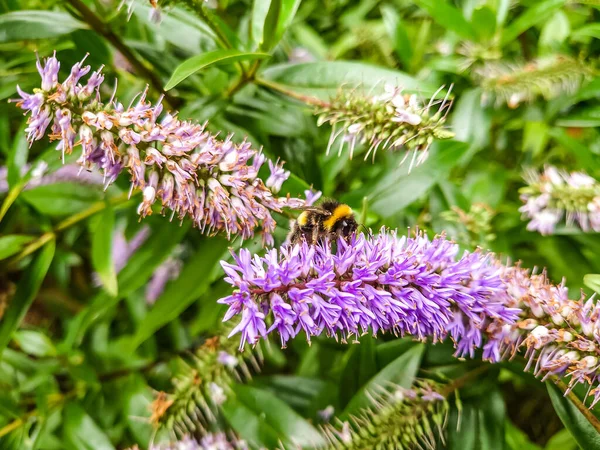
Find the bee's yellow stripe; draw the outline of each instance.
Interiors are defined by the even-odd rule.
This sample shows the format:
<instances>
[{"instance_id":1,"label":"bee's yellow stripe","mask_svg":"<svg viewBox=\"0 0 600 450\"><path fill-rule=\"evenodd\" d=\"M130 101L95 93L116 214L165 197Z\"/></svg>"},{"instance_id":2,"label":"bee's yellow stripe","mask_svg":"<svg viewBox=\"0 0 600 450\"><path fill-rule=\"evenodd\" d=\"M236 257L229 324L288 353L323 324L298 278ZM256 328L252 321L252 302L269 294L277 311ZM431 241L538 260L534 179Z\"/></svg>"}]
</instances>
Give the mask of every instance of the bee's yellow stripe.
<instances>
[{"instance_id":1,"label":"bee's yellow stripe","mask_svg":"<svg viewBox=\"0 0 600 450\"><path fill-rule=\"evenodd\" d=\"M299 226L303 226L307 225L309 216L307 211L304 211L299 215L297 219L297 223Z\"/></svg>"},{"instance_id":2,"label":"bee's yellow stripe","mask_svg":"<svg viewBox=\"0 0 600 450\"><path fill-rule=\"evenodd\" d=\"M348 205L342 204L337 206L330 217L323 222L324 227L328 230L332 230L336 223L341 219L351 217L353 213L352 209Z\"/></svg>"}]
</instances>

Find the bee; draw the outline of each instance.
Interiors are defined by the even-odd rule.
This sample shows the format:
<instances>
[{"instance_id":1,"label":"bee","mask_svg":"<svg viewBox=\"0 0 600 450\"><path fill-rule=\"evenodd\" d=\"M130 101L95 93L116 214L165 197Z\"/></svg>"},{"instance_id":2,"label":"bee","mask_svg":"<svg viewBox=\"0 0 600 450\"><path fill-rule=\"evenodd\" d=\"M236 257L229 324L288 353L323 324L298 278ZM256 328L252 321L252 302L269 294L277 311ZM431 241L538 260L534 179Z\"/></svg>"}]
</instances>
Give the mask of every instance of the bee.
<instances>
[{"instance_id":1,"label":"bee","mask_svg":"<svg viewBox=\"0 0 600 450\"><path fill-rule=\"evenodd\" d=\"M306 240L309 244L316 244L320 238L327 238L334 239L338 237L347 238L356 231L358 225L351 208L347 205L334 200L325 200L320 205L313 207L305 207L292 226L287 241L293 244Z\"/></svg>"}]
</instances>

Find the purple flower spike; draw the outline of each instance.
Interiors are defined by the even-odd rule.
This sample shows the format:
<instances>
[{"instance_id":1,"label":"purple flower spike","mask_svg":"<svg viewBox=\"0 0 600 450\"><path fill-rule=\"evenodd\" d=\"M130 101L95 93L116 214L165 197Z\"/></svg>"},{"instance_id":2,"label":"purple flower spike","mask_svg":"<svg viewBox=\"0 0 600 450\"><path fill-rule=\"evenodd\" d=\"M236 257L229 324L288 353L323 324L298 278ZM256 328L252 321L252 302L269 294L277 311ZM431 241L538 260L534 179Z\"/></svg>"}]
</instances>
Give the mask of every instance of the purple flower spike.
<instances>
[{"instance_id":1,"label":"purple flower spike","mask_svg":"<svg viewBox=\"0 0 600 450\"><path fill-rule=\"evenodd\" d=\"M30 95L18 88L20 98L16 105L30 115L26 131L30 144L48 134L50 139L59 141L57 148L63 156L79 148L81 153L77 163L87 170L97 170L102 174L105 187L113 183L121 172L128 171L131 181L131 189L142 190L143 198L137 212L143 217L153 213L155 203L159 203L161 212L169 212L181 220L188 216L200 230L207 234L225 233L228 238L238 235L245 239L253 237L256 229L260 230L264 244L272 244L276 223L272 215L286 207L297 208L304 205L304 200L298 198L278 197L274 195L290 175L279 163L268 162L272 173L264 183L257 175L266 158L247 142L235 144L229 135L225 140L220 140L206 130L206 125L181 120L171 113L164 114L161 100L152 105L146 98L147 92L142 93L135 104L126 109L114 97L106 105L101 102L100 87L104 80L102 68L91 73L85 82L80 80L90 72L90 66L83 66L84 60L75 64L64 82L58 82L59 61L53 55L42 63L38 60L38 69L42 79L42 87Z\"/></svg>"},{"instance_id":2,"label":"purple flower spike","mask_svg":"<svg viewBox=\"0 0 600 450\"><path fill-rule=\"evenodd\" d=\"M512 325L522 310L508 306L509 298L500 275L500 269L492 257L481 252L467 253L457 259L459 246L441 237L430 240L421 234L411 239L383 231L376 237L367 237L363 234L356 235L348 242L339 240L334 253L329 245L310 246L306 243L271 251L264 257L255 256L252 260L245 249L235 256L236 264L222 263L228 275L226 281L236 288L232 295L219 301L230 306L225 320L241 313L243 318L231 334L242 333L241 349L246 342L254 344L260 335L278 332L283 346L299 332L304 331L308 339L323 334L343 339L365 333L389 332L399 335L413 335L421 340L430 336L435 342L451 336L457 347L457 355L473 355L474 350L482 346L487 326L495 319ZM259 332L266 319L271 324L264 334Z\"/></svg>"}]
</instances>

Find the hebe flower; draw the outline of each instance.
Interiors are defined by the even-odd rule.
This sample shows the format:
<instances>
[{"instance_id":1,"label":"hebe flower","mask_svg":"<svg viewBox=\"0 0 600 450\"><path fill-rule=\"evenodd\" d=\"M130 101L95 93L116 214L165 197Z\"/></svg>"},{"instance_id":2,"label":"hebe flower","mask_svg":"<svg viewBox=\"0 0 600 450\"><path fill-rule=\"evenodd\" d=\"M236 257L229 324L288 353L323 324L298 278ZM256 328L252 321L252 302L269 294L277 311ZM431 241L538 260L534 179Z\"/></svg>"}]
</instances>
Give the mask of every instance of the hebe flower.
<instances>
[{"instance_id":1,"label":"hebe flower","mask_svg":"<svg viewBox=\"0 0 600 450\"><path fill-rule=\"evenodd\" d=\"M266 158L247 142L236 144L228 137L222 141L205 130L205 125L180 120L174 114L164 114L160 100L155 106L146 100L147 91L140 94L136 105L126 108L113 97L107 104L101 103L99 90L104 78L100 69L92 73L85 85L79 82L91 69L82 62L74 65L68 78L62 84L57 80L60 64L54 55L43 63L38 62L38 69L42 78L42 87L29 94L17 87L21 100L16 104L30 114L26 131L30 142L38 140L49 134L50 140L59 140L57 150L69 154L78 146L82 151L77 163L84 169L99 169L103 173L105 185L111 184L123 170L129 172L132 189L143 190L143 200L137 212L143 217L151 214L153 203L160 202L163 211L170 210L181 219L187 216L205 233L225 232L227 236L236 235L246 238L253 237L255 228L261 227L265 243L271 243L275 223L271 212L280 212L282 207L298 207L304 205L302 200L290 198L278 198L273 195L289 175L280 165L269 162L271 175L265 184L257 175Z\"/></svg>"},{"instance_id":2,"label":"hebe flower","mask_svg":"<svg viewBox=\"0 0 600 450\"><path fill-rule=\"evenodd\" d=\"M412 151L411 169L414 164L421 164L427 157L429 147L435 138L442 139L451 138L454 134L444 129L445 118L451 103L445 98L439 101L432 99L426 104L421 103L415 95L404 94L400 87L385 85L385 94L374 96L365 95L356 90L342 91L328 103L321 104L316 112L319 116L318 124L330 123L333 127L327 151L329 152L336 139L341 136L339 151L340 155L347 142L351 159L357 143L368 143L369 147L365 156L365 160L372 154L373 160L378 149L401 150L406 150L406 160ZM438 107L434 114L430 116L431 108Z\"/></svg>"},{"instance_id":3,"label":"hebe flower","mask_svg":"<svg viewBox=\"0 0 600 450\"><path fill-rule=\"evenodd\" d=\"M583 296L577 301L569 300L568 290L563 283L556 285L551 283L544 272L538 274L529 272L518 266L504 266L501 276L504 281L511 300L509 306L523 310L520 320L511 324L496 320L488 327L488 341L484 348L484 358L494 362L514 356L518 351L524 352L528 362L526 369L531 369L535 375L545 379L553 375L569 377L569 391L579 383L589 386L588 394L593 396L591 408L600 400L600 366L599 362L600 344L600 309L593 296L589 298Z\"/></svg>"},{"instance_id":4,"label":"hebe flower","mask_svg":"<svg viewBox=\"0 0 600 450\"><path fill-rule=\"evenodd\" d=\"M379 331L438 341L450 336L456 344L458 354L473 356L475 349L482 346L485 327L493 318L512 324L518 317L520 310L506 306L508 301L499 268L492 257L481 252L459 254L459 245L440 237L430 240L422 234L409 238L398 238L395 233L382 231L377 237L356 234L347 242L340 238L334 252L328 243L312 246L305 243L269 250L265 257L253 256L245 249L234 255L235 264L221 263L227 275L225 280L236 288L233 294L218 301L229 306L224 321L241 314L241 320L231 333L241 333L241 350L246 343L254 344L276 330L283 344L303 330L308 338L324 334L345 340L350 336Z\"/></svg>"},{"instance_id":5,"label":"hebe flower","mask_svg":"<svg viewBox=\"0 0 600 450\"><path fill-rule=\"evenodd\" d=\"M448 409L448 404L443 396L438 392L442 386L426 381L418 381L410 390L397 386L384 389L370 394L374 404L368 409L362 410L360 416L354 416L348 421L340 423L336 426L327 425L324 429L324 434L329 443L327 450L359 450L388 449L403 450L417 448L433 448L437 438L443 439L444 430Z\"/></svg>"},{"instance_id":6,"label":"hebe flower","mask_svg":"<svg viewBox=\"0 0 600 450\"><path fill-rule=\"evenodd\" d=\"M525 203L519 210L526 217L530 219L526 229L546 235L553 233L557 224L566 218L566 225L576 224L584 231L592 230L600 233L600 184L593 178L582 172L567 172L548 165L541 174L531 171L526 174L527 186L521 189L521 200Z\"/></svg>"}]
</instances>

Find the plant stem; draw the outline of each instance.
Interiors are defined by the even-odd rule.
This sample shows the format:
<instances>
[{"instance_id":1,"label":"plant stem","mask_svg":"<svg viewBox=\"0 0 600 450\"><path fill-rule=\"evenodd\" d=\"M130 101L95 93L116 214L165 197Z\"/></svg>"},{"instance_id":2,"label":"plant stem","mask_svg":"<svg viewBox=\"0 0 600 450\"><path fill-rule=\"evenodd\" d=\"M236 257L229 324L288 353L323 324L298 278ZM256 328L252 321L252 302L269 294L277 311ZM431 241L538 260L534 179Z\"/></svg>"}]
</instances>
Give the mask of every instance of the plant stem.
<instances>
[{"instance_id":1,"label":"plant stem","mask_svg":"<svg viewBox=\"0 0 600 450\"><path fill-rule=\"evenodd\" d=\"M260 78L255 78L255 83L271 89L281 93L287 96L298 100L302 102L311 106L327 107L330 106L329 103L319 99L315 97L307 96L298 93L293 91L278 83L267 80Z\"/></svg>"},{"instance_id":2,"label":"plant stem","mask_svg":"<svg viewBox=\"0 0 600 450\"><path fill-rule=\"evenodd\" d=\"M572 390L566 396L576 407L584 416L595 429L600 434L600 421L592 412L577 396ZM555 376L554 381L558 388L564 393L569 387L561 380Z\"/></svg>"},{"instance_id":3,"label":"plant stem","mask_svg":"<svg viewBox=\"0 0 600 450\"><path fill-rule=\"evenodd\" d=\"M115 206L124 203L130 200L129 194L123 194L108 200L103 200L95 203L87 209L71 216L59 223L54 230L45 233L29 244L19 253L8 261L7 266L12 266L27 256L31 254L52 240L55 239L58 233L83 220L88 218L97 213L105 209L107 205Z\"/></svg>"},{"instance_id":4,"label":"plant stem","mask_svg":"<svg viewBox=\"0 0 600 450\"><path fill-rule=\"evenodd\" d=\"M89 24L94 31L102 36L112 44L128 61L139 75L143 76L156 91L164 95L164 99L168 106L175 108L179 106L180 100L174 97L170 94L164 91L162 82L156 73L143 64L131 50L111 28L104 22L81 0L66 0L81 16L85 22Z\"/></svg>"}]
</instances>

